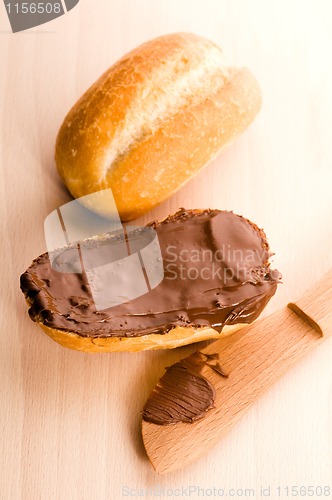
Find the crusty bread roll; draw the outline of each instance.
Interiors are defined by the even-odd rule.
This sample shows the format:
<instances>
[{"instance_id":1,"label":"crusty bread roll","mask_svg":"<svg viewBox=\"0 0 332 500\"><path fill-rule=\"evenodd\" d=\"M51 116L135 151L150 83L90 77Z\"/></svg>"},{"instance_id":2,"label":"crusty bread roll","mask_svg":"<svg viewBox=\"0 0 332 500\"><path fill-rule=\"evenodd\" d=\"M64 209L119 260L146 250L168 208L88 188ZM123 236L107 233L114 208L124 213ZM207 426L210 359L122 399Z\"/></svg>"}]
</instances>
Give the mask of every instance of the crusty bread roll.
<instances>
[{"instance_id":1,"label":"crusty bread roll","mask_svg":"<svg viewBox=\"0 0 332 500\"><path fill-rule=\"evenodd\" d=\"M250 323L257 318L275 292L279 281L279 273L271 271L269 261L270 252L265 233L250 221L231 212L216 210L188 210L182 209L160 222L154 222L147 226L153 228L158 237L164 276L160 283L131 300L126 299L117 305L101 310L96 308L93 291L96 286L107 294L110 287L119 288L119 278L108 278L104 259L105 255L109 258L115 245L123 243L123 236L109 234L92 238L79 243L89 261L89 251L95 266L105 278L100 281L94 277L89 281L85 272L77 270L74 260L72 260L74 271L60 272L54 269L47 253L38 257L21 277L21 288L29 305L29 316L55 341L68 348L89 352L135 351L176 347L226 335L239 328L241 323ZM71 244L58 254L61 262L69 262L76 253ZM123 274L126 286L121 292L128 296L131 276L126 267ZM134 236L137 242L143 233L144 228L138 228ZM149 268L145 267L146 276L149 280ZM139 278L135 274L134 282Z\"/></svg>"},{"instance_id":2,"label":"crusty bread roll","mask_svg":"<svg viewBox=\"0 0 332 500\"><path fill-rule=\"evenodd\" d=\"M69 112L62 125L57 138L55 157L58 171L75 199L106 188L111 188L122 220L131 220L146 212L171 195L193 176L227 144L246 128L255 117L261 107L261 96L258 84L248 69L230 66L219 48L209 40L193 34L181 33L163 36L143 44L122 58L101 76L80 99ZM108 207L104 207L104 214L108 215Z\"/></svg>"},{"instance_id":3,"label":"crusty bread roll","mask_svg":"<svg viewBox=\"0 0 332 500\"><path fill-rule=\"evenodd\" d=\"M222 332L218 332L210 327L176 327L164 334L151 334L138 337L105 337L101 338L83 337L72 332L52 328L48 327L42 323L38 324L48 336L61 345L70 349L92 353L103 352L137 352L147 350L171 349L190 344L224 337L234 333L244 326L244 324L231 325L225 326Z\"/></svg>"}]
</instances>

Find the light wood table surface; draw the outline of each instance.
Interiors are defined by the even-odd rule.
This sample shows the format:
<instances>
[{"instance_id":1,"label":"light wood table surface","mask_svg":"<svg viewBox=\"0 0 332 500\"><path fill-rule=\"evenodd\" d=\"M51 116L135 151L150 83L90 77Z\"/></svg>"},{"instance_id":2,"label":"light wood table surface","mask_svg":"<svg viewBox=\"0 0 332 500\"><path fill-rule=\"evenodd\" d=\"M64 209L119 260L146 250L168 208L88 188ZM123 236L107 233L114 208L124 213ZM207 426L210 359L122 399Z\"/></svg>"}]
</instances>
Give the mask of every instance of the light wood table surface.
<instances>
[{"instance_id":1,"label":"light wood table surface","mask_svg":"<svg viewBox=\"0 0 332 500\"><path fill-rule=\"evenodd\" d=\"M144 493L147 498L201 498L214 488L234 498L263 498L259 488L271 486L270 498L288 498L285 487L330 486L332 492L332 343L330 339L282 378L244 417L238 426L206 456L185 469L161 477L155 473L146 458L140 436L140 411L149 393L166 367L198 347L133 354L88 354L67 350L53 342L28 318L25 302L19 288L19 277L34 257L46 250L42 225L47 214L71 199L59 180L53 159L55 135L70 106L101 73L127 51L150 38L170 32L191 31L209 37L219 44L232 61L250 67L261 84L264 101L262 111L252 126L189 184L139 222L161 218L181 207L230 209L251 219L265 229L274 254L273 263L283 274L283 284L263 314L268 314L297 297L332 267L332 141L331 122L332 100L332 9L330 1L218 0L82 0L72 11L47 25L12 35L2 2L0 6L0 129L1 281L0 416L0 500L102 499L115 500ZM317 494L311 498L332 498Z\"/></svg>"}]
</instances>

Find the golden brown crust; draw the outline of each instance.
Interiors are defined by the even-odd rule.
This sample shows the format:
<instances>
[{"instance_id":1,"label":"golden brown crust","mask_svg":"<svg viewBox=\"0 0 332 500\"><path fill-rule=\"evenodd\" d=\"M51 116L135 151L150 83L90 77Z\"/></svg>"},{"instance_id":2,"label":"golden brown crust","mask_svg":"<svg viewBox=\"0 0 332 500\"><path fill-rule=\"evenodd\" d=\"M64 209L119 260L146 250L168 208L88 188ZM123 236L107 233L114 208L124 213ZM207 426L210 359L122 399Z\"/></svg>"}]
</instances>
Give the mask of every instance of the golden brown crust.
<instances>
[{"instance_id":1,"label":"golden brown crust","mask_svg":"<svg viewBox=\"0 0 332 500\"><path fill-rule=\"evenodd\" d=\"M261 97L257 82L247 69L231 67L227 64L221 51L211 42L195 35L179 33L162 37L146 43L125 56L108 70L82 97L67 115L58 135L56 147L56 161L59 172L74 197L80 197L90 193L111 187L122 220L130 220L147 211L171 195L194 175L227 144L248 126L260 109Z\"/></svg>"},{"instance_id":2,"label":"golden brown crust","mask_svg":"<svg viewBox=\"0 0 332 500\"><path fill-rule=\"evenodd\" d=\"M97 338L87 337L82 337L75 333L51 328L41 323L38 323L45 333L62 346L72 349L91 353L100 352L136 352L145 350L164 349L170 349L194 343L223 337L233 333L245 325L242 324L234 325L226 325L220 333L209 327L202 327L198 328L190 327L176 327L164 334L151 334L138 337L101 337Z\"/></svg>"}]
</instances>

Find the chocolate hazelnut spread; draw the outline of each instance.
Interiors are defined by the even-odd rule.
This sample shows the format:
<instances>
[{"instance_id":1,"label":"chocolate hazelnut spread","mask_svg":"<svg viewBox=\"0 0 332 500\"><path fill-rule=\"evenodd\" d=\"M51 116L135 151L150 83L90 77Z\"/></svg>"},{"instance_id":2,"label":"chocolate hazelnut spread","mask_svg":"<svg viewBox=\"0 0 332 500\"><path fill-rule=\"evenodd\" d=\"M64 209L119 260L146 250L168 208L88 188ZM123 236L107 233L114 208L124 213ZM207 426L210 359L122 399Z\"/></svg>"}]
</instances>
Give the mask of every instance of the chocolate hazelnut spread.
<instances>
[{"instance_id":1,"label":"chocolate hazelnut spread","mask_svg":"<svg viewBox=\"0 0 332 500\"><path fill-rule=\"evenodd\" d=\"M37 258L21 277L21 288L30 305L29 313L31 318L52 328L72 332L84 337L131 337L155 333L163 334L177 326L209 326L220 331L225 324L249 323L256 319L276 290L281 275L276 271L271 271L268 260L271 254L263 231L246 219L231 212L215 210L198 211L182 209L162 222L151 223L158 236L164 267L164 277L161 283L153 289L134 299L104 310L97 310L85 274L77 272L58 272L52 266L46 253ZM85 252L90 252L97 268L99 257L104 263L111 240L108 236L84 241ZM62 251L64 256L76 250L70 246ZM141 230L137 229L138 238Z\"/></svg>"},{"instance_id":2,"label":"chocolate hazelnut spread","mask_svg":"<svg viewBox=\"0 0 332 500\"><path fill-rule=\"evenodd\" d=\"M208 410L213 407L215 396L215 391L213 386L206 378L191 370L184 363L180 362L168 367L165 374L158 383L147 401L142 413L142 418L147 421L160 425L165 425L174 424L180 422L186 422L190 423L198 419L203 417Z\"/></svg>"},{"instance_id":3,"label":"chocolate hazelnut spread","mask_svg":"<svg viewBox=\"0 0 332 500\"><path fill-rule=\"evenodd\" d=\"M166 373L159 381L149 397L143 409L142 414L143 420L154 423L158 425L166 425L184 422L191 423L205 416L207 411L214 407L215 395L215 390L212 384L200 372L204 365L208 366L219 375L224 378L228 378L229 375L225 373L219 362L219 354L206 354L200 351L198 351L166 369Z\"/></svg>"}]
</instances>

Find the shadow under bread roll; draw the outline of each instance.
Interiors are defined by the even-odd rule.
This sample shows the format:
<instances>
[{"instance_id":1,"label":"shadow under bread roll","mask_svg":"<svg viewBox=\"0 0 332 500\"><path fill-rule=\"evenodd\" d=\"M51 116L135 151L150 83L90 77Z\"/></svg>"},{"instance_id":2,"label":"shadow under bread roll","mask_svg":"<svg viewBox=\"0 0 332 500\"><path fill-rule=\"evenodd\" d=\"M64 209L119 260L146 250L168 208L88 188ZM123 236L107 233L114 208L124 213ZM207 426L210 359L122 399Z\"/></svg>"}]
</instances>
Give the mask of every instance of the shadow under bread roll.
<instances>
[{"instance_id":1,"label":"shadow under bread roll","mask_svg":"<svg viewBox=\"0 0 332 500\"><path fill-rule=\"evenodd\" d=\"M200 170L253 121L261 106L261 93L256 80L248 69L233 67L228 63L219 47L205 38L190 33L177 33L163 36L145 43L123 57L101 76L86 92L68 113L60 129L56 143L55 159L59 173L75 199L106 188L111 188L122 220L131 220L146 212L170 196ZM107 206L102 214L107 215Z\"/></svg>"},{"instance_id":2,"label":"shadow under bread roll","mask_svg":"<svg viewBox=\"0 0 332 500\"><path fill-rule=\"evenodd\" d=\"M134 299L104 310L96 310L90 286L83 273L59 273L53 269L47 253L38 257L21 277L21 288L29 305L29 316L54 340L69 348L90 352L135 351L176 347L226 335L243 323L250 323L258 317L276 291L280 278L278 271L271 271L269 261L270 253L265 233L250 221L231 212L215 210L188 210L182 209L160 222L150 223L158 235L164 270L164 277L161 283L149 292ZM85 251L95 251L96 247L109 244L108 236L92 240L86 245Z\"/></svg>"}]
</instances>

